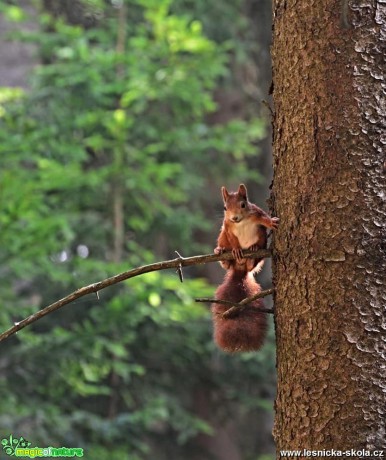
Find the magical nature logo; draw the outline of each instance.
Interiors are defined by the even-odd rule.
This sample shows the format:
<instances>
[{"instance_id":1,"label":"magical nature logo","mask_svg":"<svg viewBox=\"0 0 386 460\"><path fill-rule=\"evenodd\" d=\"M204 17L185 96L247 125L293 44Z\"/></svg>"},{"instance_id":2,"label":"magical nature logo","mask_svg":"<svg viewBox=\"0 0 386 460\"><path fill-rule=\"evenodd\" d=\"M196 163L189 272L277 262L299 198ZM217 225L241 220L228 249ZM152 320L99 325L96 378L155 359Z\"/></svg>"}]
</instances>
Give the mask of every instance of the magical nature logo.
<instances>
[{"instance_id":1,"label":"magical nature logo","mask_svg":"<svg viewBox=\"0 0 386 460\"><path fill-rule=\"evenodd\" d=\"M27 448L32 444L29 442L21 436L20 438L16 438L11 434L8 439L4 437L1 441L1 443L2 447L6 454L10 456L14 456L15 452L18 447L23 448Z\"/></svg>"},{"instance_id":2,"label":"magical nature logo","mask_svg":"<svg viewBox=\"0 0 386 460\"><path fill-rule=\"evenodd\" d=\"M73 448L61 447L57 448L51 447L31 447L31 442L27 441L23 436L19 437L16 437L11 433L8 438L3 438L1 441L2 448L5 453L10 456L35 458L38 457L83 457L83 448Z\"/></svg>"}]
</instances>

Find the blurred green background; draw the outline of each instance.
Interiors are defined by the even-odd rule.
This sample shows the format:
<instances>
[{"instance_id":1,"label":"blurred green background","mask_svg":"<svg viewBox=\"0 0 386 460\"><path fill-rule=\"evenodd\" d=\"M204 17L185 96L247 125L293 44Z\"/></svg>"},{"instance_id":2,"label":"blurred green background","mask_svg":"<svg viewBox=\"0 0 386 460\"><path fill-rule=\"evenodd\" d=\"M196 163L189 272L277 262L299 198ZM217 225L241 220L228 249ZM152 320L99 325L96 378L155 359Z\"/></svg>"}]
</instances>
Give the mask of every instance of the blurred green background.
<instances>
[{"instance_id":1,"label":"blurred green background","mask_svg":"<svg viewBox=\"0 0 386 460\"><path fill-rule=\"evenodd\" d=\"M77 288L139 265L175 257L174 250L188 256L212 252L222 219L221 184L231 189L243 181L249 185L250 199L266 209L270 173L269 117L262 101L267 98L270 81L270 2L266 0L25 0L0 3L0 331ZM224 274L218 264L184 269L185 281L182 285L174 271L151 273L125 282L78 301L28 327L1 344L0 437L25 437L33 446L84 447L86 459L112 460L264 460L273 458L272 411L275 383L275 362L272 323L269 341L259 353L230 356L218 351L212 341L209 307L194 303L194 297L211 296ZM264 287L270 287L269 266L259 278Z\"/></svg>"}]
</instances>

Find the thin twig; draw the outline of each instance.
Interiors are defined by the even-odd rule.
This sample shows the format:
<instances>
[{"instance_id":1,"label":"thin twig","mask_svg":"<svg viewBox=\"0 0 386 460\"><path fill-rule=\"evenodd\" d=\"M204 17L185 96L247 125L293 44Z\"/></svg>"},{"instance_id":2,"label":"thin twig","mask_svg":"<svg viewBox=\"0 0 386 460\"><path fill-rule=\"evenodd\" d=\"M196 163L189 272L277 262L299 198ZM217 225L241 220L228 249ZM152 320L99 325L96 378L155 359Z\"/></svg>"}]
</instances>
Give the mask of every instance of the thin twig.
<instances>
[{"instance_id":1,"label":"thin twig","mask_svg":"<svg viewBox=\"0 0 386 460\"><path fill-rule=\"evenodd\" d=\"M274 291L274 287L260 292L252 296L248 297L237 303L225 300L216 299L204 298L195 299L196 302L215 303L225 305L231 307L226 311L221 315L225 318L230 318L236 313L240 312L240 309L242 309L255 300L272 294ZM265 313L273 314L274 310L269 308L259 307L255 309L260 312Z\"/></svg>"},{"instance_id":2,"label":"thin twig","mask_svg":"<svg viewBox=\"0 0 386 460\"><path fill-rule=\"evenodd\" d=\"M0 334L0 342L6 339L20 330L45 316L82 297L91 293L96 293L101 290L130 278L154 271L163 270L171 268L177 268L181 266L189 266L202 264L224 260L231 260L234 258L231 252L226 252L222 254L216 254L202 255L186 258L179 257L171 260L159 262L152 264L143 266L129 270L103 280L78 289L65 297L49 305L19 322L15 322L14 326ZM243 257L267 258L271 256L270 250L265 249L253 252L249 251L243 252Z\"/></svg>"},{"instance_id":3,"label":"thin twig","mask_svg":"<svg viewBox=\"0 0 386 460\"><path fill-rule=\"evenodd\" d=\"M272 288L265 290L261 291L258 293L244 299L239 303L240 306L248 304L253 301L260 298L270 295L274 293L274 288Z\"/></svg>"}]
</instances>

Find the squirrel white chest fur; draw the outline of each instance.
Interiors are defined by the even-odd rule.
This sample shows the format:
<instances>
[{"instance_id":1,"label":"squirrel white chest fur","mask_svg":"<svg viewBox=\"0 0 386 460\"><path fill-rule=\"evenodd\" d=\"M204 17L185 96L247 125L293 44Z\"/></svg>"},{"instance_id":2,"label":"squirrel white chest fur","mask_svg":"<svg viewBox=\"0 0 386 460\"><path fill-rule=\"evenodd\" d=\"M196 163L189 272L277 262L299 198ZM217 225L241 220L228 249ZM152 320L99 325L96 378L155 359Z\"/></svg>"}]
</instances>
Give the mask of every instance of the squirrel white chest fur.
<instances>
[{"instance_id":1,"label":"squirrel white chest fur","mask_svg":"<svg viewBox=\"0 0 386 460\"><path fill-rule=\"evenodd\" d=\"M253 244L257 243L259 236L258 237L257 225L256 223L252 223L247 219L243 219L242 221L234 225L233 230L234 235L238 238L240 245L242 249L246 249L253 245Z\"/></svg>"}]
</instances>

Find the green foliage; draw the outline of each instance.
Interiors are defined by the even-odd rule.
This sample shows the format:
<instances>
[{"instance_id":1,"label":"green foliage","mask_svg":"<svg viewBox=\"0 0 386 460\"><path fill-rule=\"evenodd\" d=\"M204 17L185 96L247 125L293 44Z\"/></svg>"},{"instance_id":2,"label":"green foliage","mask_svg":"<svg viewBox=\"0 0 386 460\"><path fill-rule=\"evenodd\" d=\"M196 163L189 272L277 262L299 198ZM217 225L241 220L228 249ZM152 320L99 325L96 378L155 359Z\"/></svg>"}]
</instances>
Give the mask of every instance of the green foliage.
<instances>
[{"instance_id":1,"label":"green foliage","mask_svg":"<svg viewBox=\"0 0 386 460\"><path fill-rule=\"evenodd\" d=\"M173 10L177 3L170 0L139 1L127 1L124 27L117 16L121 11L101 1L84 2L101 10L103 18L94 28L66 22L65 18L41 11L39 31L31 33L20 28L15 36L37 44L42 64L34 70L29 91L13 88L0 88L0 217L1 329L81 286L141 264L172 255L174 249L184 248L184 255L203 248L194 242L197 232L205 232L214 222L205 217L204 206L211 194L227 178L258 177L246 168L245 157L256 153L254 143L264 134L261 120L233 120L221 126L208 123L208 115L217 109L212 95L220 79L226 79L231 41L219 44L205 36L200 22ZM203 386L219 393L220 399L256 407L262 402L257 388L244 394L246 376L270 383L272 373L259 356L224 357L213 349L207 308L194 304L194 297L212 294L213 289L192 270L185 273L189 279L182 285L176 276L155 272L100 292L100 300L91 297L73 304L35 324L4 344L3 367L7 378L0 381L0 429L30 438L38 445L68 445L85 447L89 458L112 459L116 458L145 459L154 457L150 444L161 452L156 458L189 458L190 445L197 434L212 434L212 426L195 412L194 390ZM21 21L26 14L18 6L1 6L8 20ZM213 356L221 365L213 372ZM117 46L123 35L124 52ZM123 243L119 243L118 232L123 231ZM217 409L224 413L222 402Z\"/></svg>"}]
</instances>

